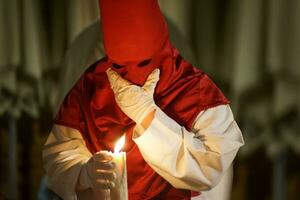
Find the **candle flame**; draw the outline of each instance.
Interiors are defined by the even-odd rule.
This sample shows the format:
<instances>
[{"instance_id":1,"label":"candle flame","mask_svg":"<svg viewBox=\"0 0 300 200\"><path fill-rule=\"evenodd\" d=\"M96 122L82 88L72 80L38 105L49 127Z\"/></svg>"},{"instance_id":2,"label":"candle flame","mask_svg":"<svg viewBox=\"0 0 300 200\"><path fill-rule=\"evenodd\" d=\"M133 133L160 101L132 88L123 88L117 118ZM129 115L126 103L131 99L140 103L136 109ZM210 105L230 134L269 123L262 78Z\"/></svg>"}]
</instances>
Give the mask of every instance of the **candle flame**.
<instances>
[{"instance_id":1,"label":"candle flame","mask_svg":"<svg viewBox=\"0 0 300 200\"><path fill-rule=\"evenodd\" d=\"M117 142L114 149L114 153L119 153L120 151L123 147L125 143L125 133Z\"/></svg>"}]
</instances>

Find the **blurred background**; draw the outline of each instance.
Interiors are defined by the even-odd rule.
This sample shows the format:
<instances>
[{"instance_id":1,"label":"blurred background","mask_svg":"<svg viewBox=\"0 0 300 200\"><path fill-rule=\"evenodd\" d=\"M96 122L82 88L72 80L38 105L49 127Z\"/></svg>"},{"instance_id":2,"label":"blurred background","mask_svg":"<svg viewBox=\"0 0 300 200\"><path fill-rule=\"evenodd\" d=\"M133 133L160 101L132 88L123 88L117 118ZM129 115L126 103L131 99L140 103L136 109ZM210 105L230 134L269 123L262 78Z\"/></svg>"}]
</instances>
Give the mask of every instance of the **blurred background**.
<instances>
[{"instance_id":1,"label":"blurred background","mask_svg":"<svg viewBox=\"0 0 300 200\"><path fill-rule=\"evenodd\" d=\"M231 199L236 200L294 200L299 199L300 185L300 14L300 0L160 0L161 7L168 21L172 41L179 49L184 57L198 67L204 70L217 84L231 101L231 106L245 138L246 145L241 149L234 164L234 176ZM0 177L0 199L46 199L43 182L42 149L52 125L52 119L65 95L86 68L104 55L100 30L97 0L0 0Z\"/></svg>"}]
</instances>

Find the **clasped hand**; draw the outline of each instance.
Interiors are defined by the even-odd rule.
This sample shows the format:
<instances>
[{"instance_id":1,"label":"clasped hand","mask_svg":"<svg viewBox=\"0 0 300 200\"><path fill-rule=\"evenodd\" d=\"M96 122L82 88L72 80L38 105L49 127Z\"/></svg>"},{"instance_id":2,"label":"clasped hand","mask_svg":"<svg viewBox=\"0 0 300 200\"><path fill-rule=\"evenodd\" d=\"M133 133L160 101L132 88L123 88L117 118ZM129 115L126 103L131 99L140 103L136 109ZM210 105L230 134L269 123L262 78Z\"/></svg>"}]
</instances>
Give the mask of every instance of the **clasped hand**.
<instances>
[{"instance_id":1,"label":"clasped hand","mask_svg":"<svg viewBox=\"0 0 300 200\"><path fill-rule=\"evenodd\" d=\"M109 68L106 72L112 89L114 93L116 102L123 112L137 124L141 124L144 119L152 112L157 108L154 101L153 96L155 88L159 79L159 73L160 73L159 69L155 69L148 77L144 85L142 86L137 86L121 77L118 73Z\"/></svg>"}]
</instances>

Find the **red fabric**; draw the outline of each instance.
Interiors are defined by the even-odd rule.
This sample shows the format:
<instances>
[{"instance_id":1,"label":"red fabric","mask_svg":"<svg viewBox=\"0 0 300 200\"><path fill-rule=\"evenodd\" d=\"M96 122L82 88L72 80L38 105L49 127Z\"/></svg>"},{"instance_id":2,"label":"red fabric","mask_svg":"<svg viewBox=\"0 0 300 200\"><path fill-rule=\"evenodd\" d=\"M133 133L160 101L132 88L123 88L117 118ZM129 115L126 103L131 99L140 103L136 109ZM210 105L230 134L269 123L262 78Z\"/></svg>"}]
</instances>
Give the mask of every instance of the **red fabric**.
<instances>
[{"instance_id":1,"label":"red fabric","mask_svg":"<svg viewBox=\"0 0 300 200\"><path fill-rule=\"evenodd\" d=\"M176 189L156 173L144 160L139 150L131 138L134 122L123 113L116 103L105 70L110 67L119 73L126 79L138 85L143 85L148 75L156 68L160 68L160 79L155 90L154 98L155 102L166 114L188 130L192 129L192 124L200 111L223 104L229 103L222 93L204 72L195 68L181 57L177 49L172 47L167 37L168 33L156 0L100 0L101 15L105 49L108 56L90 67L83 75L66 97L55 119L55 123L78 129L82 134L90 151L94 153L101 150L112 150L116 141L122 134L126 132L126 143L123 150L127 152L127 169L129 200L153 199L176 200L190 199L192 191Z\"/></svg>"}]
</instances>

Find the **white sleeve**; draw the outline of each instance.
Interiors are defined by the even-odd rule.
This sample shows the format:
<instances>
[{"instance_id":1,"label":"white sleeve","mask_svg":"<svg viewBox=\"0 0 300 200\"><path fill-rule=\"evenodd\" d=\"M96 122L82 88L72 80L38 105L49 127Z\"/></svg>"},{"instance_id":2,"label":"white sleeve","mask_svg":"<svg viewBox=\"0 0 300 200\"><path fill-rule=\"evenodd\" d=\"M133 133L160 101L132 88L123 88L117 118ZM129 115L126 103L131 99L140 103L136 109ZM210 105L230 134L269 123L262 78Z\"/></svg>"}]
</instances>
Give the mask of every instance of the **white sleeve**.
<instances>
[{"instance_id":1,"label":"white sleeve","mask_svg":"<svg viewBox=\"0 0 300 200\"><path fill-rule=\"evenodd\" d=\"M75 189L80 171L82 165L87 162L92 155L86 147L85 143L79 131L75 129L63 126L58 125L54 125L52 130L45 144L43 151L43 157L44 167L46 171L48 179L48 184L51 189L62 198L65 200L76 200L77 196L75 190Z\"/></svg>"},{"instance_id":2,"label":"white sleeve","mask_svg":"<svg viewBox=\"0 0 300 200\"><path fill-rule=\"evenodd\" d=\"M197 191L209 190L217 184L232 162L238 150L244 143L241 132L234 119L229 105L221 105L201 112L196 119L191 132L182 127L158 108L150 125L140 137L137 132L138 128L134 131L133 138L145 160L153 169L175 187Z\"/></svg>"}]
</instances>

